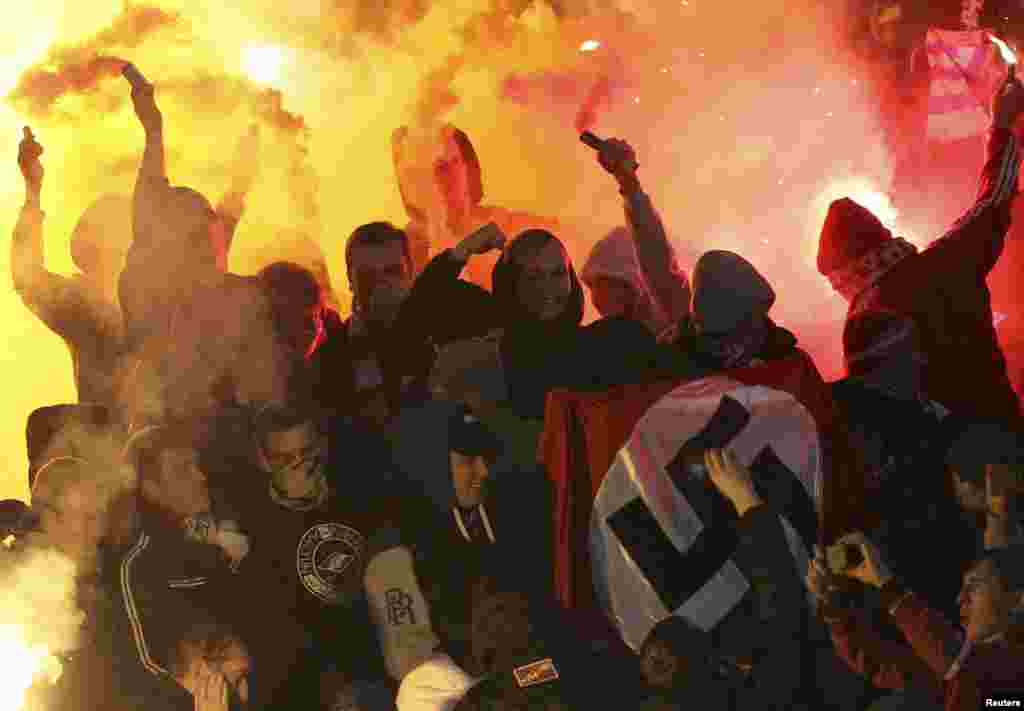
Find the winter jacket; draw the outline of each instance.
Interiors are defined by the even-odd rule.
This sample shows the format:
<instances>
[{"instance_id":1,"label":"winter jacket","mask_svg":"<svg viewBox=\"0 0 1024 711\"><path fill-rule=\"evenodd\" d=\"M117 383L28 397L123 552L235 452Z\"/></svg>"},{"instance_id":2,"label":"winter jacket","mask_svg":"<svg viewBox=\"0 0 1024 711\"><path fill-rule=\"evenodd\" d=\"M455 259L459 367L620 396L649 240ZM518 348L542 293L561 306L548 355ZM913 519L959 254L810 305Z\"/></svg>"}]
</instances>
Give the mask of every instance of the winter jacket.
<instances>
[{"instance_id":1,"label":"winter jacket","mask_svg":"<svg viewBox=\"0 0 1024 711\"><path fill-rule=\"evenodd\" d=\"M395 460L400 490L404 493L403 538L415 552L417 574L431 604L431 613L438 623L435 627L443 639L450 630L463 628L469 609L469 581L482 563L497 567L541 596L550 596L552 575L550 531L551 487L539 464L523 467L524 457L504 454L491 464L485 503L473 510L464 510L457 504L449 459L448 432L450 417L461 409L452 403L433 401L407 410L398 418ZM465 653L463 632L445 639L446 650L458 661Z\"/></svg>"},{"instance_id":2,"label":"winter jacket","mask_svg":"<svg viewBox=\"0 0 1024 711\"><path fill-rule=\"evenodd\" d=\"M882 603L905 638L906 643L883 640L871 629L865 628L856 616L841 610L826 611L837 651L853 669L868 676L877 687L901 688L911 682L927 684L943 702L946 711L965 711L984 707L985 699L997 691L1019 689L1024 667L1024 647L1002 640L979 644L960 661L958 670L951 670L963 647L964 637L961 630L948 622L944 617L926 606L919 597L894 579L882 589Z\"/></svg>"},{"instance_id":3,"label":"winter jacket","mask_svg":"<svg viewBox=\"0 0 1024 711\"><path fill-rule=\"evenodd\" d=\"M912 318L920 330L923 350L927 358L924 389L933 398L957 414L1011 420L1020 416L1019 402L1011 386L993 322L990 293L985 280L1001 254L1009 224L1009 208L1017 187L1018 141L1009 131L996 129L990 133L987 158L976 205L957 222L951 230L920 253L900 261L851 303L848 317L869 310L888 310Z\"/></svg>"},{"instance_id":4,"label":"winter jacket","mask_svg":"<svg viewBox=\"0 0 1024 711\"><path fill-rule=\"evenodd\" d=\"M148 537L143 533L134 545L110 556L97 582L97 601L88 607L82 648L72 654L56 687L54 702L46 708L61 709L99 708L125 711L141 709L190 711L195 707L192 695L176 683L165 666L154 659L149 636L151 625L159 621L165 626L175 624L181 630L182 621L160 590L166 591L166 578L161 579L158 569L141 570L136 562L148 544ZM144 593L143 589L155 591L155 595Z\"/></svg>"}]
</instances>

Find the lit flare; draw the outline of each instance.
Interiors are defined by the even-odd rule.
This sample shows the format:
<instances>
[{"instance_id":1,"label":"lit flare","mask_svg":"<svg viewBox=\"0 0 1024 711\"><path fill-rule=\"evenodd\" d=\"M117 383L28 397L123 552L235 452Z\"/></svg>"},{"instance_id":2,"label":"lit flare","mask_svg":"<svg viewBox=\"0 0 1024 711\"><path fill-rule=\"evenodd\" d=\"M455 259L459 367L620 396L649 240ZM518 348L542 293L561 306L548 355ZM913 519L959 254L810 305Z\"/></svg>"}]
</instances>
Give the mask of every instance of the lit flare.
<instances>
[{"instance_id":1,"label":"lit flare","mask_svg":"<svg viewBox=\"0 0 1024 711\"><path fill-rule=\"evenodd\" d=\"M585 41L580 45L579 50L581 52L591 52L595 51L601 47L601 43L596 40L590 39Z\"/></svg>"},{"instance_id":2,"label":"lit flare","mask_svg":"<svg viewBox=\"0 0 1024 711\"><path fill-rule=\"evenodd\" d=\"M40 680L45 680L52 684L60 678L63 669L60 660L50 652L45 645L31 645L26 641L23 628L14 624L0 625L0 659L4 660L0 668L0 711L26 711L25 706L27 692L33 684Z\"/></svg>"},{"instance_id":3,"label":"lit flare","mask_svg":"<svg viewBox=\"0 0 1024 711\"><path fill-rule=\"evenodd\" d=\"M1016 54L1008 44L994 35L989 34L989 38L997 47L1004 62L1011 66L1015 66L1018 62Z\"/></svg>"}]
</instances>

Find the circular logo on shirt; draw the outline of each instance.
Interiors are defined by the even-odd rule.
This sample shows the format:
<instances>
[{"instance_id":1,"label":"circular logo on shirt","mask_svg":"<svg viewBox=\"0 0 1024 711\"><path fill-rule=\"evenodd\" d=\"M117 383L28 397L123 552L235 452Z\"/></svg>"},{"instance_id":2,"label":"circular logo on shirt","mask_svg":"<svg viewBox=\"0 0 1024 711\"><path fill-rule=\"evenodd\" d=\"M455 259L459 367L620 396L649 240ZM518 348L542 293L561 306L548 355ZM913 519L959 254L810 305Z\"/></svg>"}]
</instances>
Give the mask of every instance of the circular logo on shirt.
<instances>
[{"instance_id":1,"label":"circular logo on shirt","mask_svg":"<svg viewBox=\"0 0 1024 711\"><path fill-rule=\"evenodd\" d=\"M343 604L348 600L346 578L359 573L364 549L364 538L358 531L338 523L322 523L309 528L300 539L297 549L297 571L300 579L307 590L323 602L333 605Z\"/></svg>"}]
</instances>

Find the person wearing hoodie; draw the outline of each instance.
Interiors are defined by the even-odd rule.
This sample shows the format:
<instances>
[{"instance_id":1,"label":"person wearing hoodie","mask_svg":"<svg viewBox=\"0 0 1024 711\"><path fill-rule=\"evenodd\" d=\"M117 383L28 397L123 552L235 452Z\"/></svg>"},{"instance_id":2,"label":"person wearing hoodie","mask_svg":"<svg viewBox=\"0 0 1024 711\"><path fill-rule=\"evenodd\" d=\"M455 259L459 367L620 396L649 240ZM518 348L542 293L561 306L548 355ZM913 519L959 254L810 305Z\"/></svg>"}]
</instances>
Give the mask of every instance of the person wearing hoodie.
<instances>
[{"instance_id":1,"label":"person wearing hoodie","mask_svg":"<svg viewBox=\"0 0 1024 711\"><path fill-rule=\"evenodd\" d=\"M1011 386L993 322L991 299L986 279L1001 254L1009 224L1011 203L1016 194L1019 165L1018 139L1013 128L1024 107L1024 85L1015 80L1007 81L994 100L987 157L976 204L942 237L920 252L906 240L895 238L873 214L847 197L832 203L822 228L817 260L818 269L849 304L848 319L865 312L887 310L910 318L918 328L925 358L924 388L930 397L959 415L1015 420L1020 416L1020 404Z\"/></svg>"},{"instance_id":2,"label":"person wearing hoodie","mask_svg":"<svg viewBox=\"0 0 1024 711\"><path fill-rule=\"evenodd\" d=\"M410 238L414 268L417 275L437 253L453 247L467 234L489 222L495 222L509 235L531 228L558 231L559 227L556 220L482 204L484 189L480 162L475 148L465 132L449 124L431 129L413 130L404 126L396 130L392 137L393 160L402 200L410 219L406 231ZM466 268L467 280L486 289L491 289L494 258L477 259Z\"/></svg>"},{"instance_id":3,"label":"person wearing hoodie","mask_svg":"<svg viewBox=\"0 0 1024 711\"><path fill-rule=\"evenodd\" d=\"M687 316L690 308L691 292L686 272L678 266L675 250L668 238L662 221L637 177L638 164L634 149L624 141L612 138L603 141L597 156L600 164L618 183L623 200L628 233L616 229L594 247L583 271L583 279L591 289L595 305L604 316L608 315L598 302L605 304L607 309L619 303L618 311L644 322L658 336ZM629 250L626 241L630 237L634 248ZM628 284L630 296L622 288Z\"/></svg>"},{"instance_id":4,"label":"person wearing hoodie","mask_svg":"<svg viewBox=\"0 0 1024 711\"><path fill-rule=\"evenodd\" d=\"M242 411L285 401L288 382L288 362L275 337L269 303L256 278L224 273L227 229L206 198L190 188L170 186L166 173L163 137L163 118L154 96L154 87L130 64L122 71L132 87L131 95L135 111L147 138L133 198L133 240L120 278L119 293L125 325L126 349L139 355L151 383L133 394L157 401L145 414L163 420L210 420L231 405Z\"/></svg>"},{"instance_id":5,"label":"person wearing hoodie","mask_svg":"<svg viewBox=\"0 0 1024 711\"><path fill-rule=\"evenodd\" d=\"M652 333L640 322L623 318L605 319L583 328L584 292L564 246L556 236L544 230L527 230L508 242L499 227L492 223L466 237L456 248L439 253L417 278L407 302L409 312L403 322L413 321L413 314L464 313L475 325L465 327L466 335L491 336L498 344L498 361L507 394L505 402L480 402L487 399L476 397L473 408L489 419L499 412L535 424L543 419L547 392L556 387L600 389L622 382L639 381L657 344ZM471 257L503 249L503 255L494 268L492 292L486 292L458 278ZM441 319L422 317L415 339L438 343L437 334L451 342L451 327ZM459 398L470 403L478 393L459 393ZM485 351L490 350L484 338Z\"/></svg>"},{"instance_id":6,"label":"person wearing hoodie","mask_svg":"<svg viewBox=\"0 0 1024 711\"><path fill-rule=\"evenodd\" d=\"M512 453L509 439L487 427L461 404L433 399L417 407L410 407L398 417L395 459L397 475L410 498L403 524L405 538L414 545L418 575L426 590L435 619L459 619L468 608L466 576L480 558L493 559L536 590L538 595L550 594L552 584L550 512L551 498L549 483L538 465L528 466L532 453ZM463 657L465 638L444 640L444 649L457 661ZM456 630L458 626L439 624L438 629Z\"/></svg>"}]
</instances>

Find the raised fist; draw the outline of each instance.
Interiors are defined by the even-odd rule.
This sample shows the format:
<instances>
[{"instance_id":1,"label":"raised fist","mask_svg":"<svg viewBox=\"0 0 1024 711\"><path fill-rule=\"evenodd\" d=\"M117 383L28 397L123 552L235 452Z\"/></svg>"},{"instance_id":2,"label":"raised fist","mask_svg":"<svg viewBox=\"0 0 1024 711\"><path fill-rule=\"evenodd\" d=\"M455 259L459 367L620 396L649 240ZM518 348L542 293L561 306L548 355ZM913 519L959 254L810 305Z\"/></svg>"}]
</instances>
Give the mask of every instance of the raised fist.
<instances>
[{"instance_id":1,"label":"raised fist","mask_svg":"<svg viewBox=\"0 0 1024 711\"><path fill-rule=\"evenodd\" d=\"M43 147L37 142L31 129L26 126L23 130L23 138L19 145L18 163L27 186L31 191L36 192L40 190L44 174L44 170L40 158L44 151Z\"/></svg>"}]
</instances>

